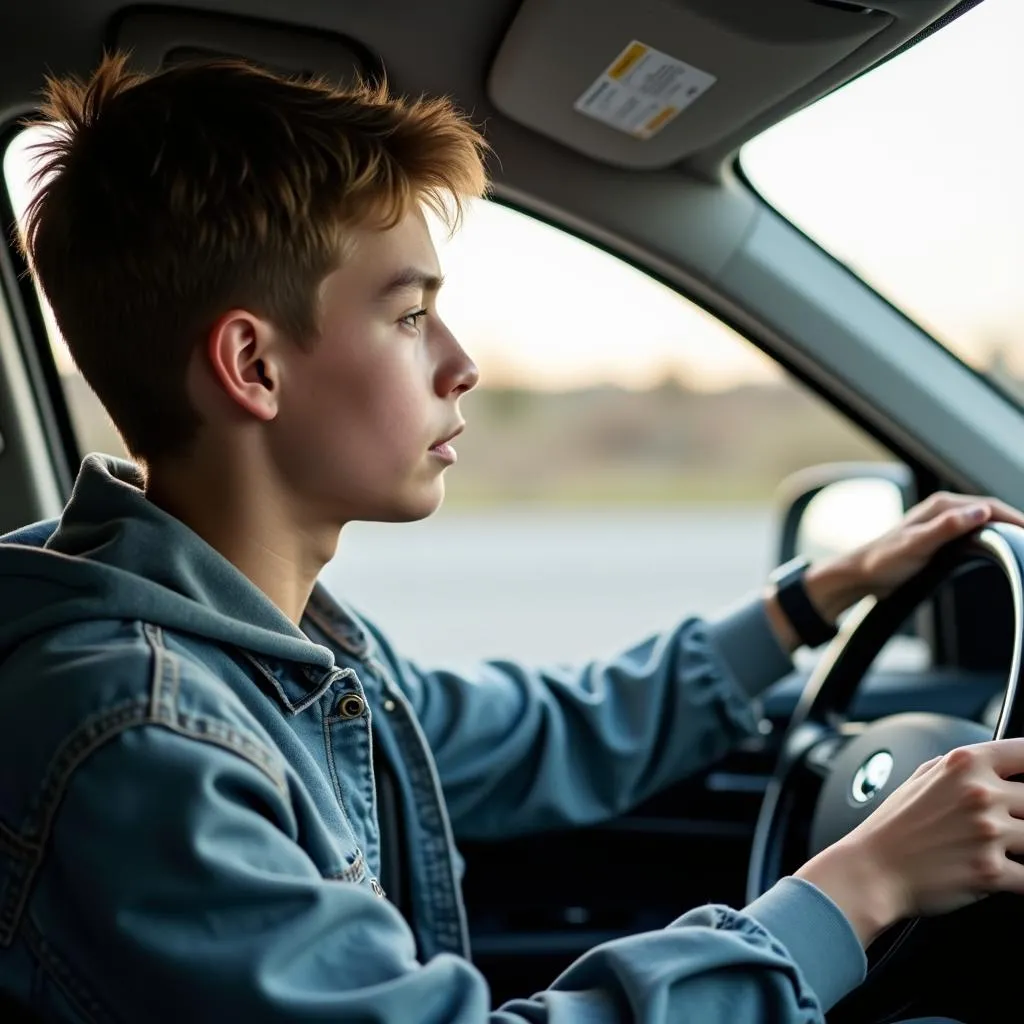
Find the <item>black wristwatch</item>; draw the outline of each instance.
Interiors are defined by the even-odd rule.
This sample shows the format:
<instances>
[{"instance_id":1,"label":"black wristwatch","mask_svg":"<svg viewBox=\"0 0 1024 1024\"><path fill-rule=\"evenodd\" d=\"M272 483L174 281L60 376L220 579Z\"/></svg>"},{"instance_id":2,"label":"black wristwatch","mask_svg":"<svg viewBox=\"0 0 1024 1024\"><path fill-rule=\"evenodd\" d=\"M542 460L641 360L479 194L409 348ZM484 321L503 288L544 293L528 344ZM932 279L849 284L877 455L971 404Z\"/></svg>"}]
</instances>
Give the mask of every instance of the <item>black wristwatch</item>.
<instances>
[{"instance_id":1,"label":"black wristwatch","mask_svg":"<svg viewBox=\"0 0 1024 1024\"><path fill-rule=\"evenodd\" d=\"M802 645L814 648L831 641L838 633L837 626L822 617L808 596L804 578L811 561L804 556L799 556L775 569L768 580L775 584L778 603Z\"/></svg>"}]
</instances>

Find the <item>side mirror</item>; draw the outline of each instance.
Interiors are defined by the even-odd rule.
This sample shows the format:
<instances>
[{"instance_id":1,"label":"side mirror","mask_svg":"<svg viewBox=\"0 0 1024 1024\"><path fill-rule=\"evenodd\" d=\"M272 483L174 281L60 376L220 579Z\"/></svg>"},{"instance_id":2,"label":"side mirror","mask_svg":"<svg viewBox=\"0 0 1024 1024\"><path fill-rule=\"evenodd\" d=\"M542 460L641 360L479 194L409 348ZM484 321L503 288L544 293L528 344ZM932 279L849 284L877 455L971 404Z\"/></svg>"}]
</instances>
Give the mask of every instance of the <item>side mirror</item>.
<instances>
[{"instance_id":1,"label":"side mirror","mask_svg":"<svg viewBox=\"0 0 1024 1024\"><path fill-rule=\"evenodd\" d=\"M784 481L778 495L781 523L777 564L781 564L798 555L805 555L813 560L843 554L869 541L897 524L904 514L916 501L914 477L906 466L896 463L835 463L809 468L791 476Z\"/></svg>"},{"instance_id":2,"label":"side mirror","mask_svg":"<svg viewBox=\"0 0 1024 1024\"><path fill-rule=\"evenodd\" d=\"M777 565L803 554L814 561L846 553L882 534L897 524L905 512L917 502L914 476L907 467L898 463L833 463L808 468L784 480L777 494L780 527ZM930 659L929 649L919 641L928 631L924 610L920 609L895 635L905 646L901 649L890 644L888 657L894 665L920 667Z\"/></svg>"}]
</instances>

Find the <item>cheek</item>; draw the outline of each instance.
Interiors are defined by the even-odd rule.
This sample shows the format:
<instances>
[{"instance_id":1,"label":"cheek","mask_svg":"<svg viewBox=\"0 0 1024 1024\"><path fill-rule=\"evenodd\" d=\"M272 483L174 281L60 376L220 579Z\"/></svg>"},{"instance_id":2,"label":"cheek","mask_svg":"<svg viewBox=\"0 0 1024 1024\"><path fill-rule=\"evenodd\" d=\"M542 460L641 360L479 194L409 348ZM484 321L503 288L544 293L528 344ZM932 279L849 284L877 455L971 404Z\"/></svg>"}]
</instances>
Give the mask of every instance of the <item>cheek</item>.
<instances>
[{"instance_id":1,"label":"cheek","mask_svg":"<svg viewBox=\"0 0 1024 1024\"><path fill-rule=\"evenodd\" d=\"M283 403L279 425L286 449L301 461L326 469L329 464L345 474L356 474L363 479L407 470L412 462L422 458L430 429L423 383L419 382L418 368L401 359L347 360L318 360L314 357L289 383L289 401Z\"/></svg>"}]
</instances>

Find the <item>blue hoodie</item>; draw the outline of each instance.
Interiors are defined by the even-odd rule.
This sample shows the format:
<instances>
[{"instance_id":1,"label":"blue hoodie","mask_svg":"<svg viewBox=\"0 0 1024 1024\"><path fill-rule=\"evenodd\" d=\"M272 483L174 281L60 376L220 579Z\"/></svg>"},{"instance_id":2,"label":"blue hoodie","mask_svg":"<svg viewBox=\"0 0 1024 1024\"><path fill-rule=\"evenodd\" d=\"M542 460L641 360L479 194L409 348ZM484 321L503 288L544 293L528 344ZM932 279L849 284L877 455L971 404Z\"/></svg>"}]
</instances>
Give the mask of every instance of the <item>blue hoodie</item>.
<instances>
[{"instance_id":1,"label":"blue hoodie","mask_svg":"<svg viewBox=\"0 0 1024 1024\"><path fill-rule=\"evenodd\" d=\"M808 883L788 878L742 913L714 905L691 911L667 928L606 943L580 958L547 990L492 1011L486 982L469 960L456 837L495 838L608 819L713 760L755 726L750 697L790 668L756 602L713 624L691 619L605 663L541 671L506 662L486 663L471 677L419 667L397 655L380 632L317 587L299 629L251 582L186 526L146 500L137 468L113 458L89 456L62 517L0 539L0 987L51 1020L74 1022L377 1022L381 1024L562 1024L813 1021L863 977L864 956L845 917ZM403 917L382 888L374 749L394 781L402 844L408 872L408 905Z\"/></svg>"}]
</instances>

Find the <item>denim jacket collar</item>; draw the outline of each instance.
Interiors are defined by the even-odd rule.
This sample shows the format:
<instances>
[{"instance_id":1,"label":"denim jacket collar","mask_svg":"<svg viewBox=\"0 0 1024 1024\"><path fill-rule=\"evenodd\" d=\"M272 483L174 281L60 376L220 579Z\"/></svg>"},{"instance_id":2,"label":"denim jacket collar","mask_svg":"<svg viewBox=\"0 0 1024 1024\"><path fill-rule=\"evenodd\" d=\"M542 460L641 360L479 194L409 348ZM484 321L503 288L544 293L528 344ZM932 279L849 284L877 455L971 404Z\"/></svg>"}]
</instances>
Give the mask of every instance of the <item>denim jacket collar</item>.
<instances>
[{"instance_id":1,"label":"denim jacket collar","mask_svg":"<svg viewBox=\"0 0 1024 1024\"><path fill-rule=\"evenodd\" d=\"M48 524L48 537L43 544L39 525L0 539L0 559L9 582L21 579L59 578L66 592L55 600L51 597L25 620L37 628L91 618L127 617L153 620L163 626L209 639L239 651L263 677L268 689L291 715L311 705L337 677L334 652L327 645L315 643L295 625L250 580L190 528L149 501L144 494L142 472L132 463L105 455L91 455L84 460L70 500L60 520ZM366 631L317 584L307 610L307 617L346 652L361 659L370 647ZM78 577L69 581L67 555L75 559ZM125 607L114 607L112 595Z\"/></svg>"}]
</instances>

